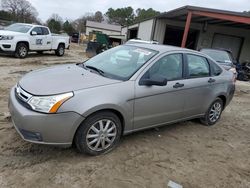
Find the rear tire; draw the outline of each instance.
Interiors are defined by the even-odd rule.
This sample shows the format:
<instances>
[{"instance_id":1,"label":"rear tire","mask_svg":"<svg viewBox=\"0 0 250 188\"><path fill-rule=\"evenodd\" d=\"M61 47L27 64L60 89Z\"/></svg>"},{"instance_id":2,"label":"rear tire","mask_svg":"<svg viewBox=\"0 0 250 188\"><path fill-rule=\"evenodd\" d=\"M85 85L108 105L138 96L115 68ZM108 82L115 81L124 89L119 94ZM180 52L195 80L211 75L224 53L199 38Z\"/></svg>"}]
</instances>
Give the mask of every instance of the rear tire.
<instances>
[{"instance_id":1,"label":"rear tire","mask_svg":"<svg viewBox=\"0 0 250 188\"><path fill-rule=\"evenodd\" d=\"M28 48L26 44L24 43L18 43L16 47L15 56L15 57L19 58L23 58L27 57L28 53Z\"/></svg>"},{"instance_id":2,"label":"rear tire","mask_svg":"<svg viewBox=\"0 0 250 188\"><path fill-rule=\"evenodd\" d=\"M74 142L78 151L81 153L83 153L94 156L109 152L117 146L120 140L121 135L122 131L122 127L120 119L113 113L108 111L103 111L94 114L88 117L80 126L77 131L75 135Z\"/></svg>"},{"instance_id":3,"label":"rear tire","mask_svg":"<svg viewBox=\"0 0 250 188\"><path fill-rule=\"evenodd\" d=\"M57 50L55 52L57 56L63 56L65 52L65 48L64 44L59 44Z\"/></svg>"},{"instance_id":4,"label":"rear tire","mask_svg":"<svg viewBox=\"0 0 250 188\"><path fill-rule=\"evenodd\" d=\"M204 117L202 118L200 118L201 123L205 125L206 126L211 126L217 123L218 120L220 119L223 108L223 103L222 99L218 98L216 98L216 100L211 104Z\"/></svg>"}]
</instances>

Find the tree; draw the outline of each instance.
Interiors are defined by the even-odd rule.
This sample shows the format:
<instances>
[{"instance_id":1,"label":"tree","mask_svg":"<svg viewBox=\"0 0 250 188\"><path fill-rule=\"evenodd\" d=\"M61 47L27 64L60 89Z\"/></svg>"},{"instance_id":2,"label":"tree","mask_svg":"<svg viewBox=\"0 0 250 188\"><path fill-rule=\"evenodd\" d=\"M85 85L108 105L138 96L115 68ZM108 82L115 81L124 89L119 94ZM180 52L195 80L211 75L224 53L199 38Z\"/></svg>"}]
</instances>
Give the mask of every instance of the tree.
<instances>
[{"instance_id":1,"label":"tree","mask_svg":"<svg viewBox=\"0 0 250 188\"><path fill-rule=\"evenodd\" d=\"M13 20L13 18L12 14L6 11L2 10L0 12L0 19L11 21Z\"/></svg>"},{"instance_id":2,"label":"tree","mask_svg":"<svg viewBox=\"0 0 250 188\"><path fill-rule=\"evenodd\" d=\"M94 20L97 22L101 22L104 21L103 15L102 12L98 11L97 11L94 16Z\"/></svg>"},{"instance_id":3,"label":"tree","mask_svg":"<svg viewBox=\"0 0 250 188\"><path fill-rule=\"evenodd\" d=\"M134 11L132 7L126 7L124 8L120 8L116 9L110 8L108 10L105 14L105 15L108 19L108 22L111 23L119 24L120 25L125 26L133 23L135 16Z\"/></svg>"},{"instance_id":4,"label":"tree","mask_svg":"<svg viewBox=\"0 0 250 188\"><path fill-rule=\"evenodd\" d=\"M250 11L243 11L243 13L250 15Z\"/></svg>"},{"instance_id":5,"label":"tree","mask_svg":"<svg viewBox=\"0 0 250 188\"><path fill-rule=\"evenodd\" d=\"M75 31L75 30L72 25L68 20L66 20L63 25L63 29L68 35L72 35Z\"/></svg>"},{"instance_id":6,"label":"tree","mask_svg":"<svg viewBox=\"0 0 250 188\"><path fill-rule=\"evenodd\" d=\"M87 20L90 21L102 22L104 20L103 15L100 11L97 11L95 14L91 13L85 13L84 16L81 17L75 20L72 24L75 29L80 32L85 32L86 30L86 22Z\"/></svg>"},{"instance_id":7,"label":"tree","mask_svg":"<svg viewBox=\"0 0 250 188\"><path fill-rule=\"evenodd\" d=\"M9 12L12 16L12 21L25 22L25 23L28 22L32 23L33 22L38 22L36 18L37 18L38 14L37 10L33 7L29 1L25 0L2 0L1 3L3 10Z\"/></svg>"},{"instance_id":8,"label":"tree","mask_svg":"<svg viewBox=\"0 0 250 188\"><path fill-rule=\"evenodd\" d=\"M62 18L57 14L52 14L51 16L47 21L47 25L50 29L52 33L60 33L60 32L62 29Z\"/></svg>"},{"instance_id":9,"label":"tree","mask_svg":"<svg viewBox=\"0 0 250 188\"><path fill-rule=\"evenodd\" d=\"M146 19L151 18L160 14L160 12L155 10L151 8L147 9L148 10L138 8L136 11L137 16L135 18L135 22L139 22Z\"/></svg>"}]
</instances>

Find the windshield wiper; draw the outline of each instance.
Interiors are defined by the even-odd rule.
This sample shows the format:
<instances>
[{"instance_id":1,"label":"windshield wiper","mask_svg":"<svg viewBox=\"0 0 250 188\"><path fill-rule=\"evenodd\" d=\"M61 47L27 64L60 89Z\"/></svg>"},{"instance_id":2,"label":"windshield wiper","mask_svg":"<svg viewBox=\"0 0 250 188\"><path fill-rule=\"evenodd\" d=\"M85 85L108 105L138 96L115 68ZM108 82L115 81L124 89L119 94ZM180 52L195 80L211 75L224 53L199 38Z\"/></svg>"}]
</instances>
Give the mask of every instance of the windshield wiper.
<instances>
[{"instance_id":1,"label":"windshield wiper","mask_svg":"<svg viewBox=\"0 0 250 188\"><path fill-rule=\"evenodd\" d=\"M89 69L93 70L100 74L100 75L105 76L105 72L100 69L97 68L93 66L87 65L85 65L83 66Z\"/></svg>"}]
</instances>

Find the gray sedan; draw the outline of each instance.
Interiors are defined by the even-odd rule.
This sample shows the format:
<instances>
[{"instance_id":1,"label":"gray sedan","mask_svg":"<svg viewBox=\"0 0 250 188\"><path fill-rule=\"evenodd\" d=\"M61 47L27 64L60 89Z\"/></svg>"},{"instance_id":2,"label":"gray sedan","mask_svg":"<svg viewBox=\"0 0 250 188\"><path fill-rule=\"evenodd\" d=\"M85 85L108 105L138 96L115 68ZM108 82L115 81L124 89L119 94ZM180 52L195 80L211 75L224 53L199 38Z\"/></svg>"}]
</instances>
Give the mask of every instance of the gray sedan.
<instances>
[{"instance_id":1,"label":"gray sedan","mask_svg":"<svg viewBox=\"0 0 250 188\"><path fill-rule=\"evenodd\" d=\"M24 76L10 92L9 108L15 128L23 139L35 143L69 146L74 143L80 152L92 155L96 155L110 151L117 145L122 135L141 130L195 118L199 118L204 125L213 125L219 120L222 112L232 99L235 89L234 76L232 72L227 71L207 56L198 52L170 46L146 44L129 44L116 47L100 54L83 63L56 66L31 72Z\"/></svg>"}]
</instances>

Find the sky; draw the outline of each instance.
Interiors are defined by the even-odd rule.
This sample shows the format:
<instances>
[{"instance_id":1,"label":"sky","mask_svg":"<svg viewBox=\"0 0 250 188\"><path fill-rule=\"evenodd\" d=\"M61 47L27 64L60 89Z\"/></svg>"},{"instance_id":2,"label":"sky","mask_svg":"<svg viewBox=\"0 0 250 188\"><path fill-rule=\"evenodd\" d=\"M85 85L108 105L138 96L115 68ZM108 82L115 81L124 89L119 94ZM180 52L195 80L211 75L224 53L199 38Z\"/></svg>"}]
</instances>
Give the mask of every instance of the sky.
<instances>
[{"instance_id":1,"label":"sky","mask_svg":"<svg viewBox=\"0 0 250 188\"><path fill-rule=\"evenodd\" d=\"M37 10L39 14L39 18L44 22L54 13L58 14L64 19L68 19L73 20L78 18L82 16L86 13L100 11L104 13L111 7L115 9L124 7L131 6L134 10L138 8L143 8L145 9L152 8L161 12L163 12L187 5L199 6L203 7L221 9L226 10L237 11L241 12L246 10L250 10L250 0L154 0L156 1L148 0L28 0Z\"/></svg>"}]
</instances>

